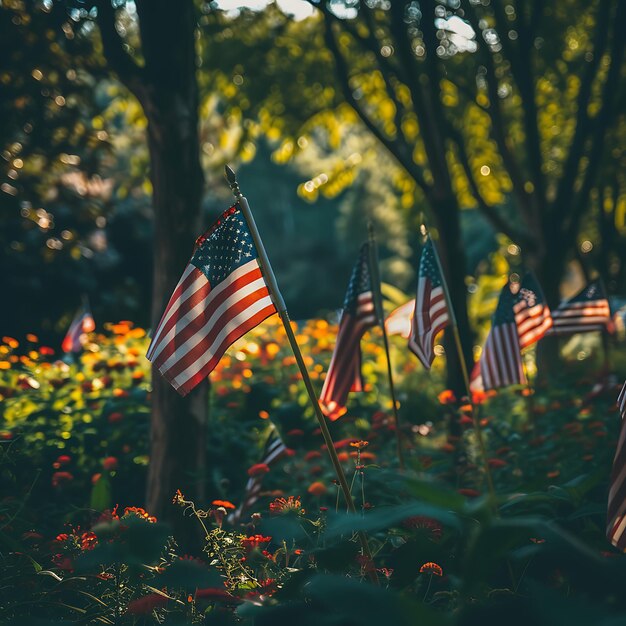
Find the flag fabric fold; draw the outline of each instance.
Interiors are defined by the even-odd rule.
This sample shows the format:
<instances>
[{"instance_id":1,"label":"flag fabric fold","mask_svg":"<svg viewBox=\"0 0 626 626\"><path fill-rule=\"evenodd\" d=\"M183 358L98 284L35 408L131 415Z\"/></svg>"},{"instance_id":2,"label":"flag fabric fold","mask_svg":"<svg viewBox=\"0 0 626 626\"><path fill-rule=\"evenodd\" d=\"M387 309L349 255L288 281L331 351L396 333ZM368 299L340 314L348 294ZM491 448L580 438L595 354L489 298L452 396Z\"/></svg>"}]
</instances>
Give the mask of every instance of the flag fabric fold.
<instances>
[{"instance_id":1,"label":"flag fabric fold","mask_svg":"<svg viewBox=\"0 0 626 626\"><path fill-rule=\"evenodd\" d=\"M82 338L84 334L91 332L95 330L95 322L88 303L86 301L79 309L73 319L61 345L63 352L68 353L76 353L82 351L83 347Z\"/></svg>"},{"instance_id":2,"label":"flag fabric fold","mask_svg":"<svg viewBox=\"0 0 626 626\"><path fill-rule=\"evenodd\" d=\"M552 312L553 326L547 333L551 335L565 335L602 330L608 330L612 324L609 302L600 280L594 280L576 295L560 304L557 309Z\"/></svg>"},{"instance_id":3,"label":"flag fabric fold","mask_svg":"<svg viewBox=\"0 0 626 626\"><path fill-rule=\"evenodd\" d=\"M441 273L436 250L429 235L423 248L419 266L417 291L408 344L410 350L415 354L426 369L430 369L435 356L434 349L436 335L451 323L451 317L445 293L444 278Z\"/></svg>"},{"instance_id":4,"label":"flag fabric fold","mask_svg":"<svg viewBox=\"0 0 626 626\"><path fill-rule=\"evenodd\" d=\"M411 320L412 320L415 308L415 299L413 299L393 310L385 319L385 328L388 335L399 335L405 339L408 339L411 333Z\"/></svg>"},{"instance_id":5,"label":"flag fabric fold","mask_svg":"<svg viewBox=\"0 0 626 626\"><path fill-rule=\"evenodd\" d=\"M194 252L173 293L152 338L147 357L178 392L184 396L209 375L229 346L276 311L258 263L258 254L244 217L236 205L221 214L205 234L198 238Z\"/></svg>"},{"instance_id":6,"label":"flag fabric fold","mask_svg":"<svg viewBox=\"0 0 626 626\"><path fill-rule=\"evenodd\" d=\"M361 369L361 354L360 341L365 332L379 323L375 312L371 274L369 266L369 244L365 243L361 248L358 259L351 276L345 298L335 347L320 396L320 404L323 412L330 420L335 420L345 413L347 396L350 391L363 391L363 383Z\"/></svg>"},{"instance_id":7,"label":"flag fabric fold","mask_svg":"<svg viewBox=\"0 0 626 626\"><path fill-rule=\"evenodd\" d=\"M620 434L613 462L607 508L607 538L612 544L623 552L626 551L626 498L626 382L620 391L617 401L621 422Z\"/></svg>"}]
</instances>

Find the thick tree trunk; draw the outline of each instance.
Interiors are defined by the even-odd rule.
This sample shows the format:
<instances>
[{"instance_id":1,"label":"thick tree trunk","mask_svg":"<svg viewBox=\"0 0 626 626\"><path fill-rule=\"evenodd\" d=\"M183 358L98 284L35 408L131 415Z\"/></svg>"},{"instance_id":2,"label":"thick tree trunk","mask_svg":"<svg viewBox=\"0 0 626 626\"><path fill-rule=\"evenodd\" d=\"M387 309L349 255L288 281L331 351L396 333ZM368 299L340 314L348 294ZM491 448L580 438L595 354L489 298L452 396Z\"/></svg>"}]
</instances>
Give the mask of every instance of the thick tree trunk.
<instances>
[{"instance_id":1,"label":"thick tree trunk","mask_svg":"<svg viewBox=\"0 0 626 626\"><path fill-rule=\"evenodd\" d=\"M450 197L445 200L434 200L432 205L437 207L437 222L441 245L439 247L441 260L459 331L465 362L469 374L472 370L473 364L472 334L469 323L467 305L467 291L465 283L466 273L466 258L462 243L458 204L455 197ZM447 385L455 394L459 398L466 393L458 352L455 342L452 327L445 330L444 341L447 366Z\"/></svg>"},{"instance_id":2,"label":"thick tree trunk","mask_svg":"<svg viewBox=\"0 0 626 626\"><path fill-rule=\"evenodd\" d=\"M533 268L550 309L555 310L561 301L560 286L565 269L565 253L562 246L558 246L554 244L545 246L546 252L535 261ZM536 357L537 373L536 382L538 386L544 385L557 378L562 370L559 339L553 336L543 337L537 345Z\"/></svg>"},{"instance_id":3,"label":"thick tree trunk","mask_svg":"<svg viewBox=\"0 0 626 626\"><path fill-rule=\"evenodd\" d=\"M198 108L199 100L196 73L195 33L196 17L193 2L189 0L177 4L175 8L165 0L137 1L145 68L143 72L144 89L141 101L148 120L148 134L153 192L154 224L154 271L152 316L153 328L158 323L168 300L190 257L195 239L201 233L200 216L203 180L199 157ZM170 503L176 488L191 498L203 498L204 431L208 406L207 383L201 384L185 398L180 397L154 367L153 378L150 458L146 502L148 511L180 527L181 515Z\"/></svg>"}]
</instances>

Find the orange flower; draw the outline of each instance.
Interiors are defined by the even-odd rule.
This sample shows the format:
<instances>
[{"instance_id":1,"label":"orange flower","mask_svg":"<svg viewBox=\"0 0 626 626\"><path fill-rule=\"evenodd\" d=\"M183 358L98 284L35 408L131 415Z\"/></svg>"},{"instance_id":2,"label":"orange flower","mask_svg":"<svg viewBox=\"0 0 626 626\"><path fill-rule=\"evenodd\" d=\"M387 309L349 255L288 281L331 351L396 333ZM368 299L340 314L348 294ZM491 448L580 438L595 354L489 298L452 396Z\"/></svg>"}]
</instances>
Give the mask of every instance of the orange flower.
<instances>
[{"instance_id":1,"label":"orange flower","mask_svg":"<svg viewBox=\"0 0 626 626\"><path fill-rule=\"evenodd\" d=\"M456 402L456 396L452 390L447 389L442 392L438 395L438 399L440 403L445 405L447 404L451 404Z\"/></svg>"},{"instance_id":2,"label":"orange flower","mask_svg":"<svg viewBox=\"0 0 626 626\"><path fill-rule=\"evenodd\" d=\"M490 458L489 460L488 458L488 463L489 467L494 468L499 468L503 467L507 465L507 462L501 459L495 458Z\"/></svg>"},{"instance_id":3,"label":"orange flower","mask_svg":"<svg viewBox=\"0 0 626 626\"><path fill-rule=\"evenodd\" d=\"M419 573L427 573L431 575L442 576L443 572L442 568L437 564L433 562L428 562L423 564L420 568Z\"/></svg>"},{"instance_id":4,"label":"orange flower","mask_svg":"<svg viewBox=\"0 0 626 626\"><path fill-rule=\"evenodd\" d=\"M323 495L327 492L327 488L322 482L316 481L309 486L307 491L311 494L318 497Z\"/></svg>"},{"instance_id":5,"label":"orange flower","mask_svg":"<svg viewBox=\"0 0 626 626\"><path fill-rule=\"evenodd\" d=\"M269 506L270 513L274 515L285 513L294 512L303 514L305 511L302 509L299 497L292 496L288 496L288 498L280 497L276 498Z\"/></svg>"},{"instance_id":6,"label":"orange flower","mask_svg":"<svg viewBox=\"0 0 626 626\"><path fill-rule=\"evenodd\" d=\"M354 447L360 450L368 446L370 442L361 440L360 441L352 442L351 441L350 446Z\"/></svg>"},{"instance_id":7,"label":"orange flower","mask_svg":"<svg viewBox=\"0 0 626 626\"><path fill-rule=\"evenodd\" d=\"M229 501L221 500L214 500L211 505L218 507L222 507L226 509L230 509L233 510L237 507L234 504Z\"/></svg>"}]
</instances>

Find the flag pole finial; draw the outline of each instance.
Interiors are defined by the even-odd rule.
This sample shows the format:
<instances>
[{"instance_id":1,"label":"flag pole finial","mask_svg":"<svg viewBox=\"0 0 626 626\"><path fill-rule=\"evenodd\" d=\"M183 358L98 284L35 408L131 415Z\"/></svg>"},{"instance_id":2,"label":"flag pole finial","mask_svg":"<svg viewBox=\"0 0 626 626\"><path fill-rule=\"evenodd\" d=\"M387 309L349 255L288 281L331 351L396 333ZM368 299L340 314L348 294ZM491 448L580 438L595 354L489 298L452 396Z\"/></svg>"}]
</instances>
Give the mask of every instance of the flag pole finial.
<instances>
[{"instance_id":1,"label":"flag pole finial","mask_svg":"<svg viewBox=\"0 0 626 626\"><path fill-rule=\"evenodd\" d=\"M238 198L242 195L239 186L236 176L235 172L229 165L225 165L225 176L234 196Z\"/></svg>"}]
</instances>

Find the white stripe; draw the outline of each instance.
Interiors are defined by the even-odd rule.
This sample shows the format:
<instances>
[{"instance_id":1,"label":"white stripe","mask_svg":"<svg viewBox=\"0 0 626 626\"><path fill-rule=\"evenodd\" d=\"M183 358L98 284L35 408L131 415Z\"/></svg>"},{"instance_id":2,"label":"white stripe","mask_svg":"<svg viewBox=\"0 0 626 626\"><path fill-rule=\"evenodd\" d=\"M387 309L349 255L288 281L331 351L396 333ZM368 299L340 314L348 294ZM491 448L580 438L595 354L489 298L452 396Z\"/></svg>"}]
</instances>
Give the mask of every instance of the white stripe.
<instances>
[{"instance_id":1,"label":"white stripe","mask_svg":"<svg viewBox=\"0 0 626 626\"><path fill-rule=\"evenodd\" d=\"M166 316L163 316L156 330L151 342L148 352L148 359L151 359L151 353L159 339L162 329L179 308L182 302L186 300L193 291L195 291L195 280L177 299L172 307L171 307ZM172 293L172 297L180 285L182 285L192 271L197 268L190 263L186 268Z\"/></svg>"},{"instance_id":2,"label":"white stripe","mask_svg":"<svg viewBox=\"0 0 626 626\"><path fill-rule=\"evenodd\" d=\"M222 302L213 312L203 327L191 336L172 353L160 367L160 371L169 369L172 365L181 359L184 355L195 347L206 338L222 316L227 311L240 300L257 290L265 286L263 278L259 277L247 285L239 289L233 294ZM200 313L208 308L213 300L217 298L221 290L215 289L209 293L207 299L203 301L203 307ZM167 343L163 341L163 346L159 352L174 339L177 334L181 331L176 324L169 333ZM227 283L233 282L229 279L221 283L218 287Z\"/></svg>"},{"instance_id":3,"label":"white stripe","mask_svg":"<svg viewBox=\"0 0 626 626\"><path fill-rule=\"evenodd\" d=\"M266 307L272 306L272 301L269 295L268 295L252 303L252 305L231 319L221 330L211 345L202 356L174 379L173 384L181 386L187 380L196 374L215 356L214 352L228 335L242 325L247 320ZM162 367L159 371L163 371Z\"/></svg>"},{"instance_id":4,"label":"white stripe","mask_svg":"<svg viewBox=\"0 0 626 626\"><path fill-rule=\"evenodd\" d=\"M618 546L619 541L623 533L626 528L626 516L624 516L615 530L611 534L611 540L614 546Z\"/></svg>"}]
</instances>

